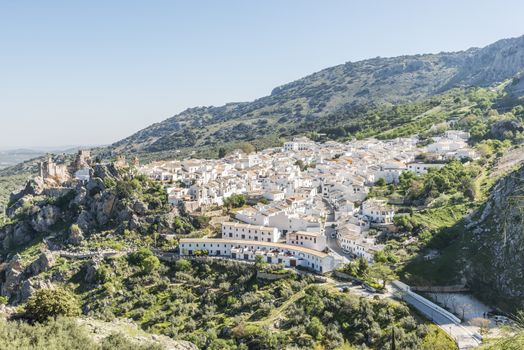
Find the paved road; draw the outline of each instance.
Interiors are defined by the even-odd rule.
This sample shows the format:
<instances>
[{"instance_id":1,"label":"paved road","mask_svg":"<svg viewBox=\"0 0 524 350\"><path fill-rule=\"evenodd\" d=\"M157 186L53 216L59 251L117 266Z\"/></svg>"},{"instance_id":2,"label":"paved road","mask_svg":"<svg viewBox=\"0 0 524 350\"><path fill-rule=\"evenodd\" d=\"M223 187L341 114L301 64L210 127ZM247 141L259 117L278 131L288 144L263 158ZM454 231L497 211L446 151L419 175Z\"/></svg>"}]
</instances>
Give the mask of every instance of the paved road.
<instances>
[{"instance_id":1,"label":"paved road","mask_svg":"<svg viewBox=\"0 0 524 350\"><path fill-rule=\"evenodd\" d=\"M459 349L470 349L478 346L482 343L471 333L471 331L459 324L449 316L428 304L423 302L418 298L408 293L400 293L403 300L414 307L451 336L457 343ZM392 291L397 291L399 290L393 287ZM396 295L399 295L398 291Z\"/></svg>"},{"instance_id":2,"label":"paved road","mask_svg":"<svg viewBox=\"0 0 524 350\"><path fill-rule=\"evenodd\" d=\"M330 204L326 200L322 199L322 203L324 204L325 209L327 213L325 227L325 234L327 238L327 242L328 248L337 254L347 259L347 261L351 260L351 256L345 253L339 245L336 237L332 239L332 233L336 233L336 229L332 228L332 226L335 222L334 216L334 212Z\"/></svg>"}]
</instances>

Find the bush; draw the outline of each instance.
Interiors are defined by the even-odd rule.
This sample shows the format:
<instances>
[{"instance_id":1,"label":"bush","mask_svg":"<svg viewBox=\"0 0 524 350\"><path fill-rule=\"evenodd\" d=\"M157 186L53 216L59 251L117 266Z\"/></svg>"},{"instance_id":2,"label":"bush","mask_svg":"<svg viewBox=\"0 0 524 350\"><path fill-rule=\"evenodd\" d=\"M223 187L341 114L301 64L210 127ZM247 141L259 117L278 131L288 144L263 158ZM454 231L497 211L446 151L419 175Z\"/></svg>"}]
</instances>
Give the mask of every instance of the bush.
<instances>
[{"instance_id":1,"label":"bush","mask_svg":"<svg viewBox=\"0 0 524 350\"><path fill-rule=\"evenodd\" d=\"M42 289L38 290L30 297L26 306L26 312L28 317L38 322L43 322L51 318L55 318L59 316L78 316L80 313L80 309L77 301L74 295L65 289L59 288L55 289Z\"/></svg>"},{"instance_id":2,"label":"bush","mask_svg":"<svg viewBox=\"0 0 524 350\"><path fill-rule=\"evenodd\" d=\"M136 252L132 253L129 258L130 263L137 266L141 268L142 272L146 273L150 273L158 269L161 265L160 260L155 256L153 254L150 250L146 248L142 248Z\"/></svg>"}]
</instances>

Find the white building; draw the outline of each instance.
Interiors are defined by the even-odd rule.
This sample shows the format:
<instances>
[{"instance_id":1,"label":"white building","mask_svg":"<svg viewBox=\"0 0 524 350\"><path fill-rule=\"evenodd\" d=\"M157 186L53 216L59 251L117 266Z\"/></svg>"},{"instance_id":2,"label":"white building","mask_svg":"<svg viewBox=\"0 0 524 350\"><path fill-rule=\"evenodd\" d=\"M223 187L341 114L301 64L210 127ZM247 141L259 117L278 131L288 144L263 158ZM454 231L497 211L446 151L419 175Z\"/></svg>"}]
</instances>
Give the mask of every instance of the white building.
<instances>
[{"instance_id":1,"label":"white building","mask_svg":"<svg viewBox=\"0 0 524 350\"><path fill-rule=\"evenodd\" d=\"M323 251L327 246L326 237L323 233L317 232L296 231L294 232L288 232L287 234L286 243L288 244L301 246L319 251Z\"/></svg>"},{"instance_id":2,"label":"white building","mask_svg":"<svg viewBox=\"0 0 524 350\"><path fill-rule=\"evenodd\" d=\"M311 269L322 274L333 270L339 262L332 256L326 253L302 247L282 243L264 242L259 242L228 239L197 239L189 238L187 239L180 239L179 247L181 256L189 256L201 253L211 256L223 256L235 259L251 261L255 261L257 256L261 256L264 261L270 263L280 263L287 267L295 267L300 266Z\"/></svg>"},{"instance_id":3,"label":"white building","mask_svg":"<svg viewBox=\"0 0 524 350\"><path fill-rule=\"evenodd\" d=\"M369 199L362 203L362 215L366 217L371 221L377 223L392 223L395 212L391 207L386 204L386 201L382 200L373 199Z\"/></svg>"},{"instance_id":4,"label":"white building","mask_svg":"<svg viewBox=\"0 0 524 350\"><path fill-rule=\"evenodd\" d=\"M247 224L235 222L223 222L222 225L222 237L226 239L247 240L259 241L268 242L277 242L280 238L280 233L277 228L273 227L262 226L258 226Z\"/></svg>"},{"instance_id":5,"label":"white building","mask_svg":"<svg viewBox=\"0 0 524 350\"><path fill-rule=\"evenodd\" d=\"M425 174L427 173L429 169L436 168L434 169L439 169L445 166L445 164L443 163L429 163L419 162L415 162L413 163L409 163L408 166L408 170L417 173L415 174L421 176L419 175Z\"/></svg>"},{"instance_id":6,"label":"white building","mask_svg":"<svg viewBox=\"0 0 524 350\"><path fill-rule=\"evenodd\" d=\"M283 150L284 152L295 151L300 151L309 150L313 148L314 144L311 140L305 137L298 137L300 138L296 138L292 141L284 143Z\"/></svg>"}]
</instances>

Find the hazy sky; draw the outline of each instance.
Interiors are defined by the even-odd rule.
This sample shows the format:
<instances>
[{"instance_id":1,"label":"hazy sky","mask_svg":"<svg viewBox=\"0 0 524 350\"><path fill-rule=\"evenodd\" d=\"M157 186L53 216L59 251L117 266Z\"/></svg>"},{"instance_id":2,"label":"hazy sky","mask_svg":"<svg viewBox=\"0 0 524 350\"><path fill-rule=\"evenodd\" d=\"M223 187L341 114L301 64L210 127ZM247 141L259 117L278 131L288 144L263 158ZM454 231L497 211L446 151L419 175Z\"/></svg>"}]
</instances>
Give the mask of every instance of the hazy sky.
<instances>
[{"instance_id":1,"label":"hazy sky","mask_svg":"<svg viewBox=\"0 0 524 350\"><path fill-rule=\"evenodd\" d=\"M250 100L269 94L272 88L332 65L371 57L459 50L488 44L499 39L524 35L524 1L442 0L437 1L403 0L363 1L337 0L189 1L77 0L50 1L0 0L0 148L111 143L155 122L161 121L189 107L201 105L220 105L226 102Z\"/></svg>"}]
</instances>

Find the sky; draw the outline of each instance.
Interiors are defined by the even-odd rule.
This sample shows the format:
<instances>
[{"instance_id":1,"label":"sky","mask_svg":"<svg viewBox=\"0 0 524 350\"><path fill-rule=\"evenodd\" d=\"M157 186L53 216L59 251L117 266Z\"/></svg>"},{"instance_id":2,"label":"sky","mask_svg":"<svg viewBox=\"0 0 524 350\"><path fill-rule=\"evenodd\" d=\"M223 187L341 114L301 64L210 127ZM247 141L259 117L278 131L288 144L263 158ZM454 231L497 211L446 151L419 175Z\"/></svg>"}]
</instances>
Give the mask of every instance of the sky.
<instances>
[{"instance_id":1,"label":"sky","mask_svg":"<svg viewBox=\"0 0 524 350\"><path fill-rule=\"evenodd\" d=\"M273 88L330 66L373 57L460 50L484 46L499 39L524 35L524 1L450 0L381 0L362 1L338 0L190 1L78 0L53 1L0 0L0 149L110 144L154 123L170 117L190 107L249 101L269 94Z\"/></svg>"}]
</instances>

